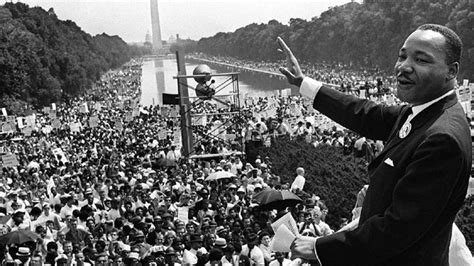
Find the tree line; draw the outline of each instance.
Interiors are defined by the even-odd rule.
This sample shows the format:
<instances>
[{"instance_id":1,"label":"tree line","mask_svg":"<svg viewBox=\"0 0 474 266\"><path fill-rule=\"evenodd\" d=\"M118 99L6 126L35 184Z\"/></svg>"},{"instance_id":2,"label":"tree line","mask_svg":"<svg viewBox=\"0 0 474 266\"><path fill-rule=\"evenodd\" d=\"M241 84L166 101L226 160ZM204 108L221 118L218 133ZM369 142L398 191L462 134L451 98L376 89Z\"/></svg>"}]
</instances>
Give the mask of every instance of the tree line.
<instances>
[{"instance_id":1,"label":"tree line","mask_svg":"<svg viewBox=\"0 0 474 266\"><path fill-rule=\"evenodd\" d=\"M81 94L91 87L94 82L107 70L118 67L141 53L140 48L128 46L119 36L110 36L104 33L96 36L92 36L86 33L71 20L59 20L52 9L47 11L39 7L31 8L27 5L22 3L7 3L0 7L0 107L6 107L11 113L19 113L27 107L39 107L64 100Z\"/></svg>"},{"instance_id":2,"label":"tree line","mask_svg":"<svg viewBox=\"0 0 474 266\"><path fill-rule=\"evenodd\" d=\"M281 36L293 50L297 58L312 63L324 63L328 65L341 64L355 68L363 68L378 69L387 73L392 73L398 50L407 36L419 26L426 23L433 23L445 25L457 32L463 41L464 49L462 54L460 79L466 78L474 80L474 32L471 27L474 23L474 2L470 0L440 0L386 1L366 0L361 4L354 2L331 8L309 21L297 18L291 19L288 24L283 24L275 20L271 20L266 24L251 24L229 33L220 32L211 37L203 38L193 44L188 43L187 50L201 52L212 55L223 56L229 56L257 61L276 61L283 58L276 51L276 36Z\"/></svg>"}]
</instances>

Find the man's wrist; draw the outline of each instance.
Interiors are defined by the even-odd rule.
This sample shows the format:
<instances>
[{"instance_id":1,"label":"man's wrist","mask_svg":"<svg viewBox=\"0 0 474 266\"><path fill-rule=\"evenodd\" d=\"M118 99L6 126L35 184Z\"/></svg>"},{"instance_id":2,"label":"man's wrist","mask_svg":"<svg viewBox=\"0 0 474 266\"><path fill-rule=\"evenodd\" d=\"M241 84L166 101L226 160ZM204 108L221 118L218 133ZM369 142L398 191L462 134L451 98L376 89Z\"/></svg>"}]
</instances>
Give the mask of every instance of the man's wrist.
<instances>
[{"instance_id":1,"label":"man's wrist","mask_svg":"<svg viewBox=\"0 0 474 266\"><path fill-rule=\"evenodd\" d=\"M322 82L314 80L314 79L308 77L304 77L299 90L299 93L303 96L310 99L310 100L314 100L316 96L323 84Z\"/></svg>"}]
</instances>

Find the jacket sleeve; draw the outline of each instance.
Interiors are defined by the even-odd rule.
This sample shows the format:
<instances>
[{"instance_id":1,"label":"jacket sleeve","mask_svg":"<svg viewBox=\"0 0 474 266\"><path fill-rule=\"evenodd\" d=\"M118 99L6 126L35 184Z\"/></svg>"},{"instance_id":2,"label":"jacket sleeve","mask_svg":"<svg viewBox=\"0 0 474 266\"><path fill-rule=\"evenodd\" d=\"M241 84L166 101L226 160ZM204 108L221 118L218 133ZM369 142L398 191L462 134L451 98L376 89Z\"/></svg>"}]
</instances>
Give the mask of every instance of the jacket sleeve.
<instances>
[{"instance_id":1,"label":"jacket sleeve","mask_svg":"<svg viewBox=\"0 0 474 266\"><path fill-rule=\"evenodd\" d=\"M439 228L439 224L451 224L456 212L456 208L449 208L447 204L453 204L453 201L460 201L457 195L459 186L465 173L466 159L459 143L451 135L438 133L427 137L416 149L405 172L395 185L392 197L392 203L383 214L373 216L369 218L353 231L341 232L326 237L320 238L316 241L316 252L323 265L346 265L357 264L370 265L388 261L392 257L402 254L406 249L414 245L426 235L437 233L433 228Z\"/></svg>"},{"instance_id":2,"label":"jacket sleeve","mask_svg":"<svg viewBox=\"0 0 474 266\"><path fill-rule=\"evenodd\" d=\"M394 125L402 109L400 106L390 106L380 105L368 100L358 98L352 95L347 95L334 89L329 88L323 85L318 92L313 103L314 108L338 123L347 128L356 132L361 135L371 139L382 140L387 140Z\"/></svg>"}]
</instances>

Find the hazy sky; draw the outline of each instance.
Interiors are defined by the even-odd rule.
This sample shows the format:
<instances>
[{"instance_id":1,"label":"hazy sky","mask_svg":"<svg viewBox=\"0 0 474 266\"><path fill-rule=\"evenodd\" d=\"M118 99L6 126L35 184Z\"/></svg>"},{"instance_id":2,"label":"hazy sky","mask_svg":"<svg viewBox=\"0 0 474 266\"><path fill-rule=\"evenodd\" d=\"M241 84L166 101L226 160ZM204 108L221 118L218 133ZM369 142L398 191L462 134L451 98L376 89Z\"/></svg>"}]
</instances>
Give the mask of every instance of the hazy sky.
<instances>
[{"instance_id":1,"label":"hazy sky","mask_svg":"<svg viewBox=\"0 0 474 266\"><path fill-rule=\"evenodd\" d=\"M227 0L158 0L161 27L162 39L166 40L173 35L180 34L180 38L189 38L197 40L203 37L208 37L220 32L231 32L243 26L253 23L267 23L270 19L275 19L285 24L292 18L300 18L308 20L326 10L330 7L350 2L349 0ZM128 42L143 42L147 31L151 32L150 0L21 0L31 6L40 6L46 10L53 7L59 19L65 20L69 19L75 22L85 31L93 35L104 32L110 35L118 35ZM4 4L6 0L0 0L0 4ZM13 2L18 0L7 0Z\"/></svg>"}]
</instances>

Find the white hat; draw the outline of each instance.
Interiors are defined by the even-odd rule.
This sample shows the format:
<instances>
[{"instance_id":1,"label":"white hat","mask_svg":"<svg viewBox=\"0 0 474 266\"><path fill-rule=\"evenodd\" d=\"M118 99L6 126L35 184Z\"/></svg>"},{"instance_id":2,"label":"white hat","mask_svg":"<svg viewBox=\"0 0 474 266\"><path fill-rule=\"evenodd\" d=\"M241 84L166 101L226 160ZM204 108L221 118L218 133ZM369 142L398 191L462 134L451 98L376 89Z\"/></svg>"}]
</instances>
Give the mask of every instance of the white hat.
<instances>
[{"instance_id":1,"label":"white hat","mask_svg":"<svg viewBox=\"0 0 474 266\"><path fill-rule=\"evenodd\" d=\"M139 253L135 252L131 252L128 254L128 258L135 259L137 259L138 261L139 257Z\"/></svg>"},{"instance_id":2,"label":"white hat","mask_svg":"<svg viewBox=\"0 0 474 266\"><path fill-rule=\"evenodd\" d=\"M30 249L27 247L19 247L17 252L16 255L17 256L28 256L32 255L30 253Z\"/></svg>"}]
</instances>

